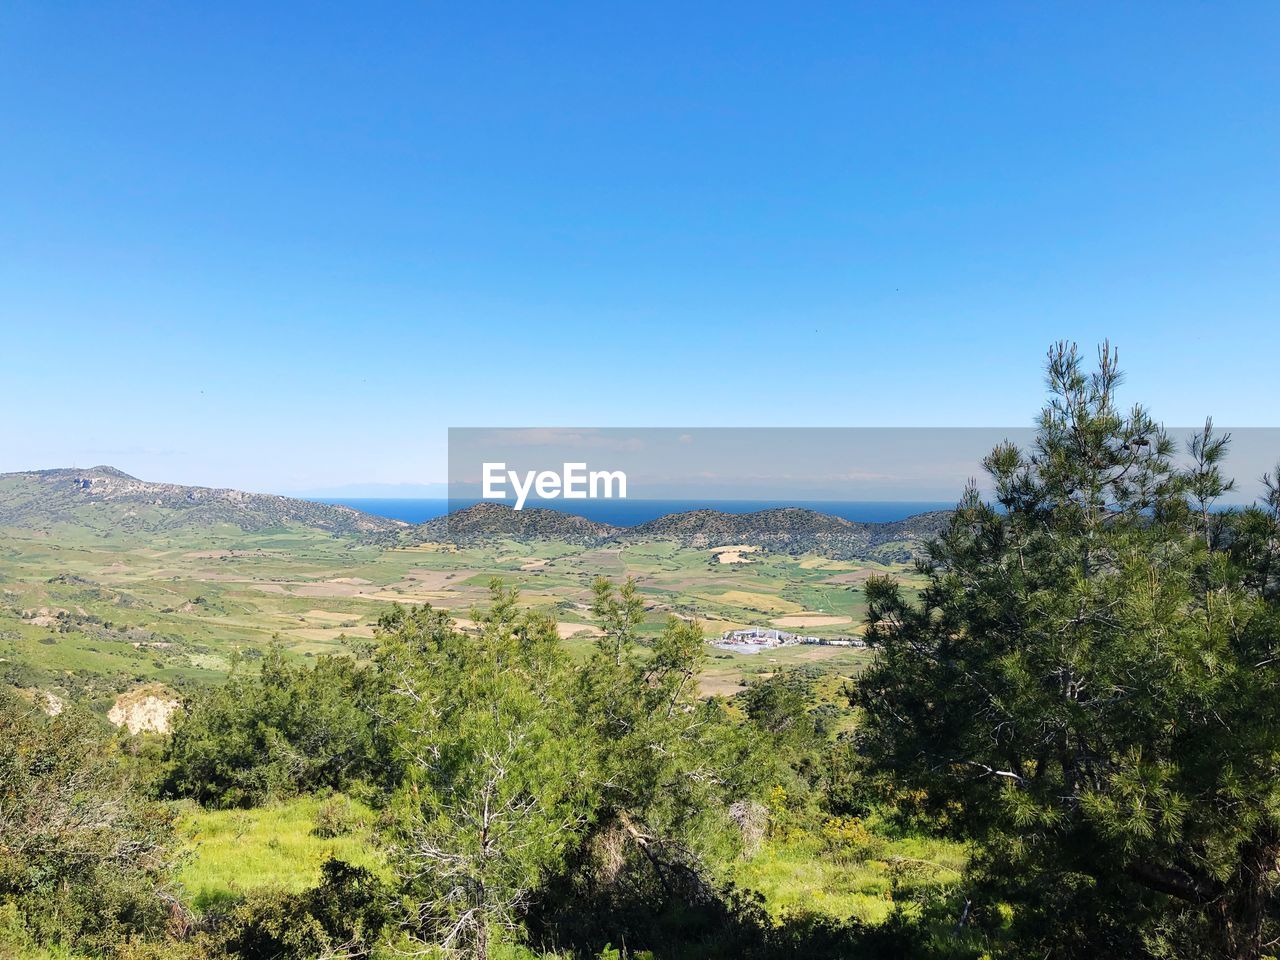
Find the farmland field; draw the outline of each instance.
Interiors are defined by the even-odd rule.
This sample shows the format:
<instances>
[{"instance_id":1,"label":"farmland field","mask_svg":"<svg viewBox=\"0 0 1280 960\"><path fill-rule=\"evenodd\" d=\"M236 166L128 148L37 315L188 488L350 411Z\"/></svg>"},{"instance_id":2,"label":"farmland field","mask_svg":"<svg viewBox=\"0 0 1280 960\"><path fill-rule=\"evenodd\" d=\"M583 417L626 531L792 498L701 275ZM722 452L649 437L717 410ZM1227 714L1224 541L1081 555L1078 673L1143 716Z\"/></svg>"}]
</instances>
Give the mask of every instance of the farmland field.
<instances>
[{"instance_id":1,"label":"farmland field","mask_svg":"<svg viewBox=\"0 0 1280 960\"><path fill-rule=\"evenodd\" d=\"M584 650L596 632L589 610L591 583L596 576L635 577L647 608L642 633L656 634L669 614L698 619L709 639L728 629L760 625L833 638L861 631L865 608L860 585L870 573L907 570L868 562L743 552L724 562L725 549L698 550L658 541L590 549L555 541L520 543L509 540L471 549L432 544L389 548L299 527L247 533L235 526L189 527L140 535L62 523L42 530L0 530L0 666L15 685L94 703L102 710L122 691L146 682L177 687L221 680L237 661L249 667L274 636L297 658L356 651L391 605L428 603L450 611L466 627L471 612L487 603L489 582L496 577L520 588L522 603L554 616L570 650ZM702 684L706 693L732 694L745 679L786 665L812 663L839 674L855 671L866 655L849 648L806 646L743 654L712 648Z\"/></svg>"}]
</instances>

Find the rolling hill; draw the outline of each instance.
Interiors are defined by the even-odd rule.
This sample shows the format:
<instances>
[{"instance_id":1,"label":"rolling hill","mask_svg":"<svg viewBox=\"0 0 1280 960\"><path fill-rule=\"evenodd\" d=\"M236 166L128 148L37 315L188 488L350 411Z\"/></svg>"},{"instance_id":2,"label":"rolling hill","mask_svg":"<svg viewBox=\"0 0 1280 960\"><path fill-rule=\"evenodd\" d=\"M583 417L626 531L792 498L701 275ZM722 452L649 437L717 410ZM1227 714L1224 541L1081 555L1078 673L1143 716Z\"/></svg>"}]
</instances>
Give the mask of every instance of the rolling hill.
<instances>
[{"instance_id":1,"label":"rolling hill","mask_svg":"<svg viewBox=\"0 0 1280 960\"><path fill-rule=\"evenodd\" d=\"M437 517L417 527L411 536L419 542L451 543L468 546L504 540L522 542L559 541L582 546L597 546L616 538L624 529L556 510L541 508L529 508L517 511L504 504L493 502L481 502L446 516Z\"/></svg>"},{"instance_id":2,"label":"rolling hill","mask_svg":"<svg viewBox=\"0 0 1280 960\"><path fill-rule=\"evenodd\" d=\"M504 540L528 543L554 541L585 547L667 541L692 550L744 544L766 551L792 555L814 553L834 559L901 561L916 555L924 543L941 532L950 514L936 511L889 523L858 523L805 508L777 508L743 514L701 509L667 515L634 527L615 526L557 510L532 508L516 511L504 504L483 502L417 526L343 507L275 495L143 481L107 465L84 469L56 469L0 474L0 527L42 530L62 523L107 533L133 533L231 525L247 532L299 527L385 542L447 543L471 547Z\"/></svg>"},{"instance_id":3,"label":"rolling hill","mask_svg":"<svg viewBox=\"0 0 1280 960\"><path fill-rule=\"evenodd\" d=\"M860 523L805 508L774 508L752 513L738 514L709 510L699 510L665 516L631 529L623 535L629 540L672 540L687 548L704 548L742 544L772 552L792 555L814 553L835 559L907 560L917 552L925 542L941 533L951 514L948 510L922 514L901 521L878 523Z\"/></svg>"},{"instance_id":4,"label":"rolling hill","mask_svg":"<svg viewBox=\"0 0 1280 960\"><path fill-rule=\"evenodd\" d=\"M667 515L634 527L616 527L555 510L537 508L517 511L501 503L480 503L419 526L411 535L416 541L448 543L469 546L505 540L520 542L559 541L589 547L670 540L686 548L701 549L732 545L746 545L772 552L792 555L814 553L835 559L906 560L917 554L925 542L941 533L951 514L946 511L921 514L901 521L882 523L857 523L809 509L779 508L744 514L702 509Z\"/></svg>"},{"instance_id":5,"label":"rolling hill","mask_svg":"<svg viewBox=\"0 0 1280 960\"><path fill-rule=\"evenodd\" d=\"M208 527L226 523L248 531L299 526L341 535L371 536L396 534L408 528L408 524L342 507L274 495L142 481L108 465L84 469L56 469L0 474L0 527L39 529L65 524L112 532L141 533L185 527Z\"/></svg>"}]
</instances>

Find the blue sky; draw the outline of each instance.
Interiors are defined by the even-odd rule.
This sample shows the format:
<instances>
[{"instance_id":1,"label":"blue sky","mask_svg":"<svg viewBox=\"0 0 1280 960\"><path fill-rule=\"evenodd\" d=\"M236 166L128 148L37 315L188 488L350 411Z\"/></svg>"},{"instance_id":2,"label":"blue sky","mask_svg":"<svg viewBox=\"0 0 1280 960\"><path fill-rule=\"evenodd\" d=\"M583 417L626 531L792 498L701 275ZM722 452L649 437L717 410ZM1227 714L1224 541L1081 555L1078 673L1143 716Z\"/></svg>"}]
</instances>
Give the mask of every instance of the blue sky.
<instances>
[{"instance_id":1,"label":"blue sky","mask_svg":"<svg viewBox=\"0 0 1280 960\"><path fill-rule=\"evenodd\" d=\"M1275 4L331 4L17 3L0 7L0 319L6 364L0 382L0 470L107 462L148 478L273 490L443 480L448 425L1026 425L1042 398L1041 356L1054 338L1119 344L1130 393L1169 423L1275 424L1280 284L1280 10Z\"/></svg>"}]
</instances>

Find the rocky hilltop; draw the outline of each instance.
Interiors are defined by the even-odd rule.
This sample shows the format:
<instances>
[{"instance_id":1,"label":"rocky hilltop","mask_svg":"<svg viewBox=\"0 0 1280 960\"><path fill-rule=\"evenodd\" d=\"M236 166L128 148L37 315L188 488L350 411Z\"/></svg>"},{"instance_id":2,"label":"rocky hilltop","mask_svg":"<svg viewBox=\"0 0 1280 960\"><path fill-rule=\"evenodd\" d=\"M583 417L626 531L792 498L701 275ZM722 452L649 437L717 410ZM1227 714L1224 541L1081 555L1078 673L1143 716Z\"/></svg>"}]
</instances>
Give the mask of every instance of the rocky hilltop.
<instances>
[{"instance_id":1,"label":"rocky hilltop","mask_svg":"<svg viewBox=\"0 0 1280 960\"><path fill-rule=\"evenodd\" d=\"M766 551L796 555L814 553L836 559L906 560L918 554L926 542L941 533L951 514L946 511L921 514L901 521L882 523L857 523L809 509L777 508L739 515L706 508L668 515L634 527L616 527L559 511L539 508L517 511L501 503L480 503L419 526L411 536L417 541L451 543L468 546L504 540L520 542L561 541L584 546L595 546L668 540L694 550L733 545L750 545Z\"/></svg>"},{"instance_id":2,"label":"rocky hilltop","mask_svg":"<svg viewBox=\"0 0 1280 960\"><path fill-rule=\"evenodd\" d=\"M344 535L394 535L409 528L407 524L342 507L274 495L142 481L108 465L84 469L56 469L0 474L0 527L44 528L61 522L105 530L144 532L191 526L235 525L247 531L298 525Z\"/></svg>"}]
</instances>

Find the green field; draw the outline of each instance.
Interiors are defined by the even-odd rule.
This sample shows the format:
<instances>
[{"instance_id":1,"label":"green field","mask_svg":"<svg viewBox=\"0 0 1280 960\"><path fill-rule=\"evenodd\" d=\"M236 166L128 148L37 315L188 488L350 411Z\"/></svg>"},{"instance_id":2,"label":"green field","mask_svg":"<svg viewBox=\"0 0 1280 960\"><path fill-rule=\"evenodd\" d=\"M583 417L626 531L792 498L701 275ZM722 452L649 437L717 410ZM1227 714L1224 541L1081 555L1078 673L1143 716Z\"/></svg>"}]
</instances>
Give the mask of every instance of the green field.
<instances>
[{"instance_id":1,"label":"green field","mask_svg":"<svg viewBox=\"0 0 1280 960\"><path fill-rule=\"evenodd\" d=\"M253 889L276 888L297 892L316 884L322 863L331 856L390 875L370 829L375 814L353 802L361 824L350 833L325 840L314 833L317 812L324 801L305 796L294 801L251 810L210 811L192 807L180 816L180 831L187 855L178 879L196 909L205 908ZM855 917L871 924L883 921L897 897L909 897L913 891L957 882L967 854L962 845L934 839L874 836L868 848L835 855L818 834L798 833L772 838L731 866L730 879L763 895L767 909L776 916L807 909L840 918Z\"/></svg>"},{"instance_id":2,"label":"green field","mask_svg":"<svg viewBox=\"0 0 1280 960\"><path fill-rule=\"evenodd\" d=\"M272 887L299 893L319 882L322 863L333 858L380 872L386 869L380 851L373 839L374 813L366 807L340 796L330 801L307 795L292 802L248 810L203 810L194 805L183 810L178 820L185 856L178 876L185 898L198 910L232 899L250 889ZM335 836L319 836L316 830L317 814L326 802L338 803L349 810L350 828Z\"/></svg>"},{"instance_id":3,"label":"green field","mask_svg":"<svg viewBox=\"0 0 1280 960\"><path fill-rule=\"evenodd\" d=\"M736 626L771 626L825 637L859 632L865 609L859 584L868 574L892 569L875 564L754 553L728 554L745 562L722 562L726 551L685 549L663 541L591 550L556 542L533 544L506 542L471 550L438 545L388 548L301 528L249 533L232 526L183 528L142 536L61 523L44 530L0 530L0 664L11 683L95 704L102 711L121 691L152 681L176 688L223 679L238 657L249 663L277 635L289 653L301 657L352 652L390 605L427 603L450 610L465 628L472 610L487 603L489 581L496 576L520 588L524 605L544 609L557 621L570 649L583 649L595 632L588 609L591 582L596 576L635 577L648 608L643 632L656 633L670 613L700 619L709 638ZM849 649L805 645L747 655L713 649L703 682L705 692L727 694L739 689L742 679L789 665L816 663L838 674L855 671L866 655Z\"/></svg>"}]
</instances>

